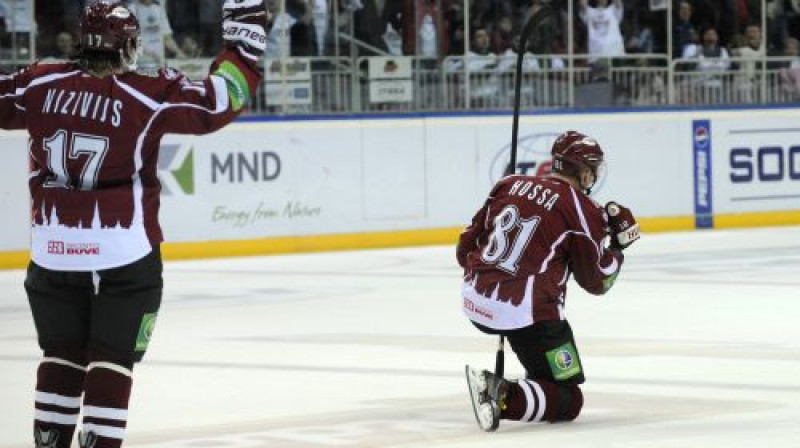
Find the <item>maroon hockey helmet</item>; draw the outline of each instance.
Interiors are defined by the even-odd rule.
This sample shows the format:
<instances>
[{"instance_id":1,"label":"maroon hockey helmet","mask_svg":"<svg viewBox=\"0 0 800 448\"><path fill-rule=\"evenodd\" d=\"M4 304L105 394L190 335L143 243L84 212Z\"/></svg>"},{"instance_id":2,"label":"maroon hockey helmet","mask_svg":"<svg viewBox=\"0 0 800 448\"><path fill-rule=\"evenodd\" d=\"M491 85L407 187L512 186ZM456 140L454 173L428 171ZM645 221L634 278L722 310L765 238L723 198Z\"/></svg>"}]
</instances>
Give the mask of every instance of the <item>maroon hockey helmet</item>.
<instances>
[{"instance_id":1,"label":"maroon hockey helmet","mask_svg":"<svg viewBox=\"0 0 800 448\"><path fill-rule=\"evenodd\" d=\"M92 4L86 8L80 26L80 44L83 49L109 52L126 51L128 43L131 39L138 39L140 28L137 18L123 2L114 2L108 3L101 1Z\"/></svg>"},{"instance_id":2,"label":"maroon hockey helmet","mask_svg":"<svg viewBox=\"0 0 800 448\"><path fill-rule=\"evenodd\" d=\"M602 174L602 169L604 162L604 153L598 142L589 137L583 136L582 138L576 139L568 145L553 149L553 171L557 173L577 179L582 183L581 174L582 168L589 168L594 178L591 185L581 185L584 189L589 190L596 182Z\"/></svg>"},{"instance_id":3,"label":"maroon hockey helmet","mask_svg":"<svg viewBox=\"0 0 800 448\"><path fill-rule=\"evenodd\" d=\"M562 152L570 145L574 142L583 138L587 136L580 132L572 130L568 130L561 134L554 142L551 149L551 155L554 156L558 153Z\"/></svg>"}]
</instances>

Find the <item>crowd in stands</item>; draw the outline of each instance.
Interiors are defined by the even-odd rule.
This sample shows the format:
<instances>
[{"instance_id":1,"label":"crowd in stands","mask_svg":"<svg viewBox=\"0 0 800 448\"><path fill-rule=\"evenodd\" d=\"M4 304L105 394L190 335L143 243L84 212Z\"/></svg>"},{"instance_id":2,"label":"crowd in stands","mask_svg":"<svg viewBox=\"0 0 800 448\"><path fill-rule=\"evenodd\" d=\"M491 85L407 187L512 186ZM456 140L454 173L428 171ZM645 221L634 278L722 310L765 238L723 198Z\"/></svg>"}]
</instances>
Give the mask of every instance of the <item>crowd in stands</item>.
<instances>
[{"instance_id":1,"label":"crowd in stands","mask_svg":"<svg viewBox=\"0 0 800 448\"><path fill-rule=\"evenodd\" d=\"M668 32L672 37L671 58L692 60L679 68L703 71L756 70L756 63L736 62L737 58L756 59L765 56L784 56L797 58L800 35L800 0L768 0L764 12L760 0L573 0L548 0L556 12L555 18L527 50L537 54L563 54L568 52L568 29L571 21L574 28L573 53L590 55L583 63L591 65L594 59L646 54L668 55ZM308 57L391 55L410 55L442 61L449 56L468 56L465 61L452 62L448 69L495 67L510 68L516 55L516 38L528 11L542 0L468 0L465 11L465 0L269 0L274 17L265 57L297 56ZM160 66L169 58L200 58L214 55L222 44L219 30L222 0L126 0L136 12L143 27L143 65ZM80 13L86 3L100 0L0 0L0 49L3 59L28 57L30 43L35 34L35 53L38 58L65 58L76 39ZM538 70L542 64L555 69L564 66L564 59L554 57L548 61L534 60L527 63L526 70ZM667 4L673 1L672 30L667 30ZM784 60L776 66L797 70L797 60ZM800 76L788 73L785 82L798 84ZM762 12L766 14L767 33L762 30Z\"/></svg>"},{"instance_id":2,"label":"crowd in stands","mask_svg":"<svg viewBox=\"0 0 800 448\"><path fill-rule=\"evenodd\" d=\"M473 47L488 34L489 48L477 50L500 55L512 48L526 11L538 0L468 0L469 11L464 11L464 0L269 0L276 19L270 37L270 55L323 56L349 53L350 43L339 39L339 49L335 49L334 26L347 34L352 31L357 40L365 44L359 47L359 56L380 53L413 55L436 58L451 55L463 55L465 51L465 28L470 30ZM575 0L573 17L567 17L567 0L550 0L558 15L550 35L536 51L542 53L566 53L568 21L572 20L576 31L573 52L612 55L627 53L666 53L666 0ZM672 57L688 56L712 34L716 34L719 46L730 54L736 49L749 47L754 33L761 33L761 0L674 0ZM214 54L222 44L218 29L221 18L221 0L126 0L140 14L146 36L155 33L162 34L168 58ZM0 34L36 34L37 50L40 55L59 55L59 48L67 39L63 33L76 36L80 12L86 3L99 0L0 0ZM800 0L768 0L766 12L768 33L760 51L770 54L783 54L791 39L800 39Z\"/></svg>"}]
</instances>

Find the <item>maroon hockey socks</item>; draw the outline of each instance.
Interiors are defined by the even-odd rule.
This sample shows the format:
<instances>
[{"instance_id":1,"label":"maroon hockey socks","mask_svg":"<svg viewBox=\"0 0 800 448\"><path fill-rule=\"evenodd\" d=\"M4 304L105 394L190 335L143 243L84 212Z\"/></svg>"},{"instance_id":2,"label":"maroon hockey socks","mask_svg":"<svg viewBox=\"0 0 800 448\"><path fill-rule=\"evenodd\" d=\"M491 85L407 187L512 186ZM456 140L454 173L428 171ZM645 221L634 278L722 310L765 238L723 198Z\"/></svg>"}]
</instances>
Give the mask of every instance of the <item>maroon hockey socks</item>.
<instances>
[{"instance_id":1,"label":"maroon hockey socks","mask_svg":"<svg viewBox=\"0 0 800 448\"><path fill-rule=\"evenodd\" d=\"M129 400L132 382L130 368L106 361L94 361L89 364L85 382L85 392L83 404L82 445L88 448L119 448L123 441L127 420Z\"/></svg>"},{"instance_id":2,"label":"maroon hockey socks","mask_svg":"<svg viewBox=\"0 0 800 448\"><path fill-rule=\"evenodd\" d=\"M45 357L38 367L37 376L34 431L37 447L58 448L66 448L70 446L79 416L84 380L86 373L86 363L79 355L75 356L59 354Z\"/></svg>"},{"instance_id":3,"label":"maroon hockey socks","mask_svg":"<svg viewBox=\"0 0 800 448\"><path fill-rule=\"evenodd\" d=\"M583 404L583 396L578 386L559 385L546 381L521 379L516 382L508 381L508 396L505 409L500 413L502 419L530 422L546 421L551 422L574 420L579 414Z\"/></svg>"}]
</instances>

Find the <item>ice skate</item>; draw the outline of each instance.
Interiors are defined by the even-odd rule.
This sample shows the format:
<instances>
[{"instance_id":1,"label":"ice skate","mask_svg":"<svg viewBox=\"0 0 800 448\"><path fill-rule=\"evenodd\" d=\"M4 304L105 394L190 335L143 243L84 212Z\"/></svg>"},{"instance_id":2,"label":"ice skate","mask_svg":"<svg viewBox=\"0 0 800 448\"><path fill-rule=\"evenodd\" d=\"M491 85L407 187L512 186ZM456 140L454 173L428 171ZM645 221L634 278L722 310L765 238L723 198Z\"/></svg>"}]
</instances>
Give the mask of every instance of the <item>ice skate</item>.
<instances>
[{"instance_id":1,"label":"ice skate","mask_svg":"<svg viewBox=\"0 0 800 448\"><path fill-rule=\"evenodd\" d=\"M80 448L94 448L97 442L97 435L92 431L85 432L81 431L78 436L78 442Z\"/></svg>"},{"instance_id":2,"label":"ice skate","mask_svg":"<svg viewBox=\"0 0 800 448\"><path fill-rule=\"evenodd\" d=\"M503 379L495 377L491 372L484 370L479 372L467 365L465 371L474 413L478 425L485 431L490 432L494 431L498 428L500 419L501 404L503 395L502 388Z\"/></svg>"},{"instance_id":3,"label":"ice skate","mask_svg":"<svg viewBox=\"0 0 800 448\"><path fill-rule=\"evenodd\" d=\"M58 431L53 429L49 430L42 430L38 427L34 429L34 434L35 448L55 448L60 435Z\"/></svg>"}]
</instances>

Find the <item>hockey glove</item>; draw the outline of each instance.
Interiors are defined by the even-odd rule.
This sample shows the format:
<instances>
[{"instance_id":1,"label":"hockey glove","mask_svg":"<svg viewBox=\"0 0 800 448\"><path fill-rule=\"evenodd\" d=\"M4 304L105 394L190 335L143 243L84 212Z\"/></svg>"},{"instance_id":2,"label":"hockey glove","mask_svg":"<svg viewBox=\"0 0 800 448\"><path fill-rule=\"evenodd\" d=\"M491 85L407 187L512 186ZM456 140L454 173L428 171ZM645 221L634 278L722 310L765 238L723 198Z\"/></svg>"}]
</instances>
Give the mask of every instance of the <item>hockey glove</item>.
<instances>
[{"instance_id":1,"label":"hockey glove","mask_svg":"<svg viewBox=\"0 0 800 448\"><path fill-rule=\"evenodd\" d=\"M253 62L258 61L266 49L268 27L271 23L271 16L268 12L264 0L225 0L223 7L223 38L227 46L237 48L240 54Z\"/></svg>"},{"instance_id":2,"label":"hockey glove","mask_svg":"<svg viewBox=\"0 0 800 448\"><path fill-rule=\"evenodd\" d=\"M610 202L606 204L605 209L608 215L608 222L610 229L611 247L623 250L640 238L639 226L631 211L627 208L614 202Z\"/></svg>"}]
</instances>

